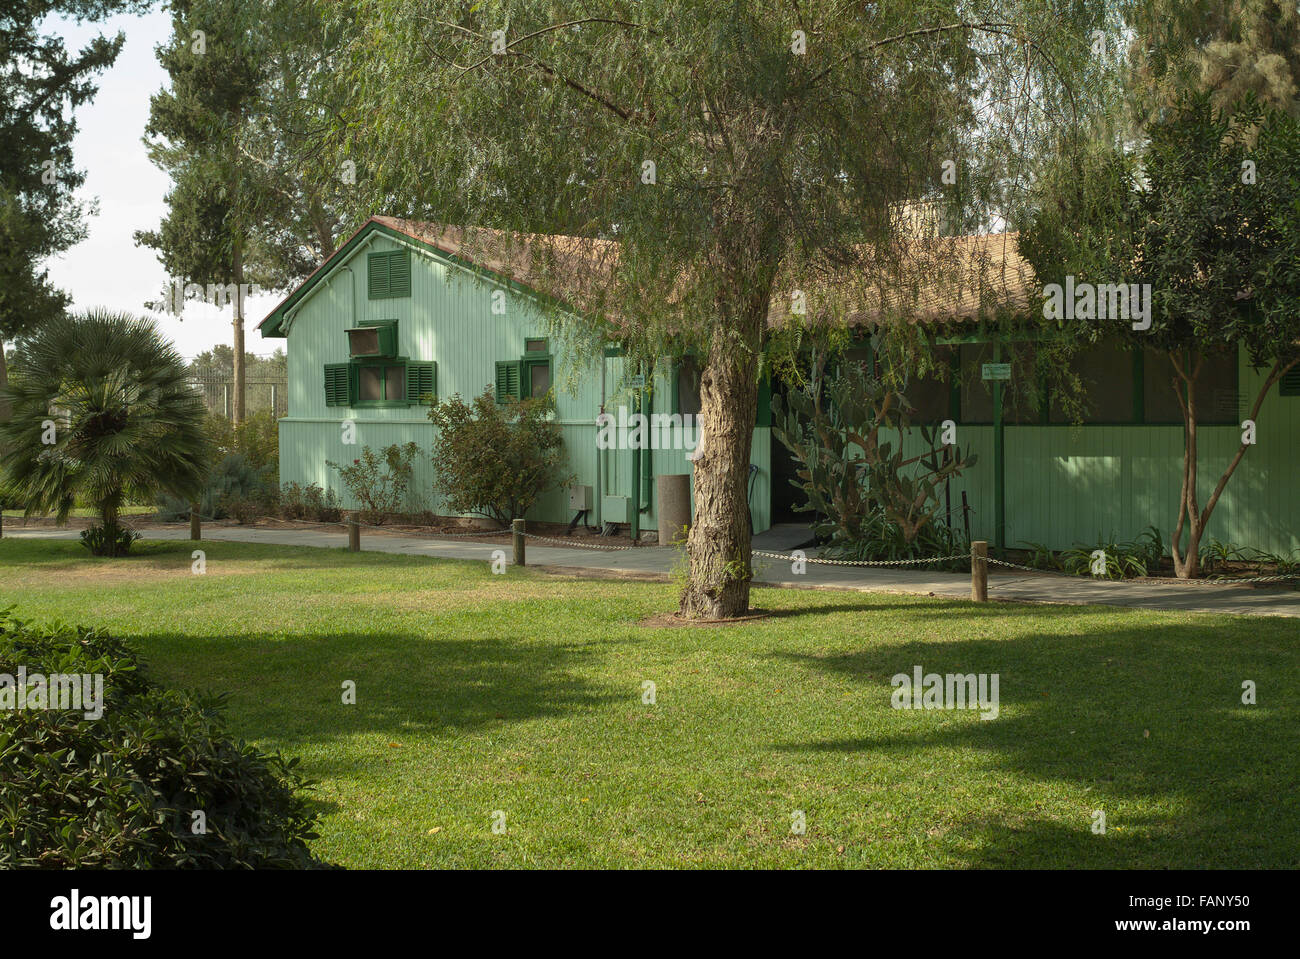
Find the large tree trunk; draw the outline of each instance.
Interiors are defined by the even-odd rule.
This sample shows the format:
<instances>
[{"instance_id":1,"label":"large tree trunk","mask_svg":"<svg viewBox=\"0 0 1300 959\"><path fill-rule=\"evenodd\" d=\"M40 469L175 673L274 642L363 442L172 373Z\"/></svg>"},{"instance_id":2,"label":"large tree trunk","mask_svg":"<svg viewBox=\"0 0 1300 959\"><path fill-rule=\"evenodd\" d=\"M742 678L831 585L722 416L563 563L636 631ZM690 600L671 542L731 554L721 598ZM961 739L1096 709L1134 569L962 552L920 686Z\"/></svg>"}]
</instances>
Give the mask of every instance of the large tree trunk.
<instances>
[{"instance_id":1,"label":"large tree trunk","mask_svg":"<svg viewBox=\"0 0 1300 959\"><path fill-rule=\"evenodd\" d=\"M246 381L245 347L242 252L240 244L236 242L233 261L233 276L235 287L233 330L233 381L232 422L236 424L242 423L245 418Z\"/></svg>"},{"instance_id":2,"label":"large tree trunk","mask_svg":"<svg viewBox=\"0 0 1300 959\"><path fill-rule=\"evenodd\" d=\"M754 317L749 317L744 330L724 326L714 332L706 367L701 376L701 404L699 441L694 467L694 516L687 542L689 581L680 599L679 612L692 619L729 618L748 611L751 576L751 541L748 485L751 448L757 401L757 353L759 337ZM765 321L765 310L757 322Z\"/></svg>"}]
</instances>

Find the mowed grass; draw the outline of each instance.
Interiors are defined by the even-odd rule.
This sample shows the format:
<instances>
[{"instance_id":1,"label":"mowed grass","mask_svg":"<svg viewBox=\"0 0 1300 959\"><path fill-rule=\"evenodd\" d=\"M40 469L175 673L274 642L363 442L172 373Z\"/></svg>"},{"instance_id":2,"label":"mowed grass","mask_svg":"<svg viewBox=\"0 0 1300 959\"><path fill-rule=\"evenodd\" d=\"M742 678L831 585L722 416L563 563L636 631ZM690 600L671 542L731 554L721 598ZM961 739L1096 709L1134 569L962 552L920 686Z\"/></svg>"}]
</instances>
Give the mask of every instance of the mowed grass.
<instances>
[{"instance_id":1,"label":"mowed grass","mask_svg":"<svg viewBox=\"0 0 1300 959\"><path fill-rule=\"evenodd\" d=\"M739 626L655 630L637 623L675 604L671 584L561 579L525 569L494 576L484 564L329 550L205 542L207 573L191 574L191 544L153 542L129 560L96 560L73 542L0 540L0 600L27 618L99 625L133 638L162 684L229 692L232 726L253 743L300 758L322 812L318 854L349 867L1296 867L1300 862L1300 629L1295 621L1072 607L1006 605L810 590L755 590L755 603L780 615ZM977 711L893 710L890 677L918 666L937 673L999 673L999 718L982 722ZM1257 683L1258 705L1241 704L1244 680ZM356 706L341 703L342 685L356 682ZM1105 835L1092 832L1097 809L1106 815ZM796 810L804 813L806 833L791 832ZM646 681L655 683L655 704L643 703Z\"/></svg>"}]
</instances>

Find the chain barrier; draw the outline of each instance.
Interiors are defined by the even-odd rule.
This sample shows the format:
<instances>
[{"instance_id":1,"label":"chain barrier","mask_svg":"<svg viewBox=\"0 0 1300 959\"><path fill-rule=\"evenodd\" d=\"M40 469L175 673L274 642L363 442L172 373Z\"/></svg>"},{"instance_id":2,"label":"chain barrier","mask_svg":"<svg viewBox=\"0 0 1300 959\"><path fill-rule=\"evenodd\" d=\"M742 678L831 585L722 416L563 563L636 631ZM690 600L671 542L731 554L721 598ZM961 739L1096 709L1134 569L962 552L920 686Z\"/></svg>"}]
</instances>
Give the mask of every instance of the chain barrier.
<instances>
[{"instance_id":1,"label":"chain barrier","mask_svg":"<svg viewBox=\"0 0 1300 959\"><path fill-rule=\"evenodd\" d=\"M942 557L883 561L852 561L806 557L798 560L806 563L839 566L874 567L893 567L931 564L961 560L974 560L972 554L965 553ZM1187 583L1202 586L1231 586L1300 580L1300 573L1261 575L1253 577L1187 580ZM988 556L983 559L989 564L1017 570L1033 574L1058 576L1072 580L1095 579L1057 570L1044 570ZM751 555L793 562L798 559L792 555L761 550L752 550Z\"/></svg>"},{"instance_id":2,"label":"chain barrier","mask_svg":"<svg viewBox=\"0 0 1300 959\"><path fill-rule=\"evenodd\" d=\"M920 565L971 559L971 554L966 553L943 557L881 561L858 561L827 559L807 557L801 558L786 554L760 550L751 550L752 555L768 558L779 559L792 562L799 561L815 564L849 566L891 567L895 566Z\"/></svg>"},{"instance_id":3,"label":"chain barrier","mask_svg":"<svg viewBox=\"0 0 1300 959\"><path fill-rule=\"evenodd\" d=\"M575 548L583 548L608 551L621 551L633 548L632 544L624 545L612 545L588 543L543 536L523 531L523 537L543 542L547 542Z\"/></svg>"},{"instance_id":4,"label":"chain barrier","mask_svg":"<svg viewBox=\"0 0 1300 959\"><path fill-rule=\"evenodd\" d=\"M974 559L971 553L954 554L949 556L877 561L859 561L809 557L797 558L789 554L753 549L752 556L792 562L798 561L821 565L857 567L895 567L932 564ZM400 529L357 521L358 527L399 535L421 536L426 539L511 536L514 531L508 527L496 530L436 531L432 526L413 529ZM1235 578L1192 579L1181 581L1195 586L1229 586L1286 582L1300 579L1300 572ZM632 544L624 545L597 544L545 536L525 531L523 535L528 539L567 547L611 551L623 551L633 548ZM983 557L986 563L1037 575L1057 576L1073 580L1096 579L1058 570L1036 568L990 556ZM280 519L276 521L318 528L347 528L349 520L326 522ZM158 526L186 526L189 520L175 521L154 521ZM119 518L118 524L137 532L144 531ZM200 520L207 522L220 522L213 517L200 515Z\"/></svg>"}]
</instances>

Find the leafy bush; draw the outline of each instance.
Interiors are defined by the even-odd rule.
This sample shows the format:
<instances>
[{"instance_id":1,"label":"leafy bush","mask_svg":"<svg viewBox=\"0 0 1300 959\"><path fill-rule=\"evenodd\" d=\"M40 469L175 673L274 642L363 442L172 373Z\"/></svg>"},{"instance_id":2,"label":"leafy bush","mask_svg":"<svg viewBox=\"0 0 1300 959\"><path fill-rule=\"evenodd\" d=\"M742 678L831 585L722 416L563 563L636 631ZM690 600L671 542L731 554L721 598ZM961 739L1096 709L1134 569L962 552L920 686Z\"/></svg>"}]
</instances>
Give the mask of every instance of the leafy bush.
<instances>
[{"instance_id":1,"label":"leafy bush","mask_svg":"<svg viewBox=\"0 0 1300 959\"><path fill-rule=\"evenodd\" d=\"M150 682L129 646L101 631L70 627L42 628L14 619L9 611L0 610L0 671L15 676L22 665L29 674L100 674L103 678L103 713L99 719L86 719L85 709L0 709L0 867L93 868L301 868L324 865L309 852L316 817L300 792L306 785L292 762L261 753L227 733L221 698L160 689ZM195 811L205 813L205 831L195 832Z\"/></svg>"},{"instance_id":2,"label":"leafy bush","mask_svg":"<svg viewBox=\"0 0 1300 959\"><path fill-rule=\"evenodd\" d=\"M947 459L932 427L922 426L918 429L927 451L907 458L901 449L911 429L907 399L872 375L860 364L849 364L825 382L818 374L804 388L789 391L786 410L779 396L773 400L773 434L789 449L798 463L796 486L804 491L808 501L797 509L818 515L813 531L827 543L826 556L858 560L892 560L964 553L967 549L963 533L936 521L941 509L939 486L976 463L976 456L957 450ZM896 445L887 434L897 433Z\"/></svg>"},{"instance_id":3,"label":"leafy bush","mask_svg":"<svg viewBox=\"0 0 1300 959\"><path fill-rule=\"evenodd\" d=\"M214 519L226 519L229 514L229 504L232 500L241 499L270 498L264 474L253 466L242 454L233 453L224 456L208 475L207 484L199 500L199 511L202 516ZM175 522L189 520L190 503L174 497L164 495L158 498L158 517L165 522Z\"/></svg>"},{"instance_id":4,"label":"leafy bush","mask_svg":"<svg viewBox=\"0 0 1300 959\"><path fill-rule=\"evenodd\" d=\"M1159 529L1149 525L1134 541L1118 542L1113 540L1092 545L1078 544L1061 554L1060 561L1062 570L1075 575L1092 576L1093 554L1099 550L1105 553L1105 573L1098 578L1117 579L1158 575L1164 552L1163 541Z\"/></svg>"},{"instance_id":5,"label":"leafy bush","mask_svg":"<svg viewBox=\"0 0 1300 959\"><path fill-rule=\"evenodd\" d=\"M141 534L116 522L91 525L80 533L80 541L94 556L122 556L128 554L132 544L140 538Z\"/></svg>"},{"instance_id":6,"label":"leafy bush","mask_svg":"<svg viewBox=\"0 0 1300 959\"><path fill-rule=\"evenodd\" d=\"M1209 543L1201 547L1199 551L1199 561L1202 572L1207 575L1211 574L1217 569L1221 569L1231 562L1245 562L1247 558L1247 551L1232 544L1223 542L1212 538Z\"/></svg>"},{"instance_id":7,"label":"leafy bush","mask_svg":"<svg viewBox=\"0 0 1300 959\"><path fill-rule=\"evenodd\" d=\"M1027 542L1022 544L1028 548L1029 555L1024 564L1035 569L1052 570L1058 570L1062 568L1061 563L1053 551L1042 543Z\"/></svg>"},{"instance_id":8,"label":"leafy bush","mask_svg":"<svg viewBox=\"0 0 1300 959\"><path fill-rule=\"evenodd\" d=\"M1300 550L1294 550L1288 554L1278 554L1254 548L1247 550L1243 559L1256 564L1256 573L1263 574L1267 567L1274 575L1288 575L1300 572Z\"/></svg>"},{"instance_id":9,"label":"leafy bush","mask_svg":"<svg viewBox=\"0 0 1300 959\"><path fill-rule=\"evenodd\" d=\"M283 485L280 496L280 513L287 520L305 520L317 522L338 522L342 517L342 511L336 495L333 490L324 490L317 484L302 486L294 481Z\"/></svg>"},{"instance_id":10,"label":"leafy bush","mask_svg":"<svg viewBox=\"0 0 1300 959\"><path fill-rule=\"evenodd\" d=\"M208 414L207 430L220 457L231 454L240 454L252 468L262 474L268 486L275 487L278 483L278 421L268 409L247 415L241 424L234 424L222 415Z\"/></svg>"},{"instance_id":11,"label":"leafy bush","mask_svg":"<svg viewBox=\"0 0 1300 959\"><path fill-rule=\"evenodd\" d=\"M384 449L382 459L368 446L364 446L359 457L349 465L341 465L327 460L327 465L339 471L342 481L355 501L360 504L362 519L380 525L387 514L396 513L402 509L413 472L413 460L420 450L415 442L409 442L403 445L392 444Z\"/></svg>"},{"instance_id":12,"label":"leafy bush","mask_svg":"<svg viewBox=\"0 0 1300 959\"><path fill-rule=\"evenodd\" d=\"M524 515L542 494L568 481L560 472L566 458L561 427L550 418L554 408L549 396L497 404L490 388L467 405L458 394L430 408L428 415L437 428L433 449L436 477L434 486L452 512L487 516L504 525Z\"/></svg>"}]
</instances>

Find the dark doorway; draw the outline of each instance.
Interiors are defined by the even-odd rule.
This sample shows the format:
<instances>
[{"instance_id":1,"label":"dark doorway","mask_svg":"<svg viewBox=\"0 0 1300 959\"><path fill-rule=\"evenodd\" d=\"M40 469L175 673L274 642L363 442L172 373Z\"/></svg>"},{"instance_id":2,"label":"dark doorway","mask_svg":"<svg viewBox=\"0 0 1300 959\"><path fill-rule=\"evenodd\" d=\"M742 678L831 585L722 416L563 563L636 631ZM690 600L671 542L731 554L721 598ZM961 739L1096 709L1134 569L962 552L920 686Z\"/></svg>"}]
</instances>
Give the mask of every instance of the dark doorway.
<instances>
[{"instance_id":1,"label":"dark doorway","mask_svg":"<svg viewBox=\"0 0 1300 959\"><path fill-rule=\"evenodd\" d=\"M796 479L796 462L790 450L772 433L770 454L771 466L771 498L772 524L785 523L811 523L813 516L807 512L796 512L796 507L806 504L806 495L793 484ZM781 395L784 404L786 385L774 376L772 383L772 396Z\"/></svg>"}]
</instances>

